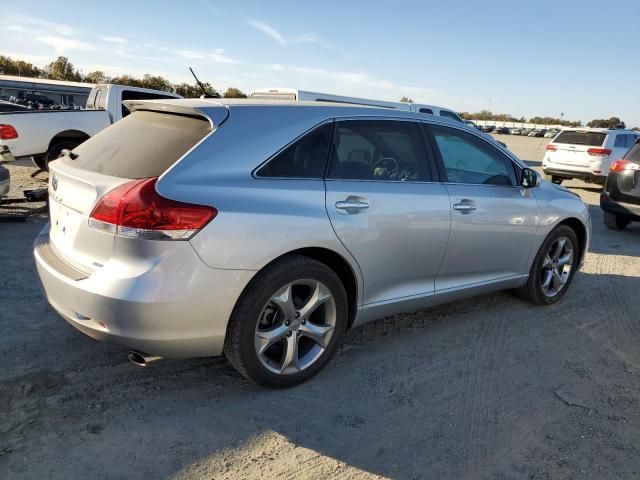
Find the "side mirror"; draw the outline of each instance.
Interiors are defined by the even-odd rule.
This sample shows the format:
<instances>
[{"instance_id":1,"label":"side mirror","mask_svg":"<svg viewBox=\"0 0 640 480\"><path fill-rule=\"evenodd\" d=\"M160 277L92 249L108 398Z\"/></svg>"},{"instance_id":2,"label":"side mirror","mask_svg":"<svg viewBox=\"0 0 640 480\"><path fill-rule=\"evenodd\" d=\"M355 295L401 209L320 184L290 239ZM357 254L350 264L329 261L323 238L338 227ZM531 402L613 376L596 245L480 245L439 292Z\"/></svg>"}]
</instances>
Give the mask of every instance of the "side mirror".
<instances>
[{"instance_id":1,"label":"side mirror","mask_svg":"<svg viewBox=\"0 0 640 480\"><path fill-rule=\"evenodd\" d=\"M523 168L521 176L521 183L522 187L527 188L532 188L536 187L540 185L540 177L537 172L532 169L528 168Z\"/></svg>"}]
</instances>

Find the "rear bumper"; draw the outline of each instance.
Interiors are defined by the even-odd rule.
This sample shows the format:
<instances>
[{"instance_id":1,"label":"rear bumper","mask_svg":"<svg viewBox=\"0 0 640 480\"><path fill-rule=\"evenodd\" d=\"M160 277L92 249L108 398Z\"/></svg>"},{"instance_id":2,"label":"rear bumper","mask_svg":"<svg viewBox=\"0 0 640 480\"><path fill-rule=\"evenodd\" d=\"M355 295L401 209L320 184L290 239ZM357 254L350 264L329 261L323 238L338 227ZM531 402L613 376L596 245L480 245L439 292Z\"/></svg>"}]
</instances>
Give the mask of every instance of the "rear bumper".
<instances>
[{"instance_id":1,"label":"rear bumper","mask_svg":"<svg viewBox=\"0 0 640 480\"><path fill-rule=\"evenodd\" d=\"M94 339L111 342L130 349L157 356L179 358L221 355L228 321L238 297L255 272L251 271L214 269L205 265L195 254L177 259L163 258L146 271L136 271L133 277L129 269L118 275L122 267L110 268L108 261L98 272L73 280L72 270L64 269L64 260L54 257L55 253L48 244L48 224L36 242L34 256L38 272L47 300L60 315L75 328Z\"/></svg>"},{"instance_id":2,"label":"rear bumper","mask_svg":"<svg viewBox=\"0 0 640 480\"><path fill-rule=\"evenodd\" d=\"M584 167L576 167L574 168L566 166L559 166L552 164L547 164L542 167L543 172L547 175L551 175L569 179L576 178L595 183L603 183L606 179L606 175L593 173Z\"/></svg>"}]
</instances>

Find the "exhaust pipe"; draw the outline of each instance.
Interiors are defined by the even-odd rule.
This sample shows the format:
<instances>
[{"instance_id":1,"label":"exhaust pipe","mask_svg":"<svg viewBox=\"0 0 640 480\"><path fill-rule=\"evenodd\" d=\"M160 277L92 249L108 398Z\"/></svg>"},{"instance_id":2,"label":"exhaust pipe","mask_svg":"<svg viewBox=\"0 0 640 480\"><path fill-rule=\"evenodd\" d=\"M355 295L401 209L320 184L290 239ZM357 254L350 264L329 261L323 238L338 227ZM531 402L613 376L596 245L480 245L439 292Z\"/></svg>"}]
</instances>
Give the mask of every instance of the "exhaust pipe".
<instances>
[{"instance_id":1,"label":"exhaust pipe","mask_svg":"<svg viewBox=\"0 0 640 480\"><path fill-rule=\"evenodd\" d=\"M137 366L144 367L151 363L156 361L162 359L162 357L156 356L151 356L140 352L134 351L129 351L127 355L129 360Z\"/></svg>"}]
</instances>

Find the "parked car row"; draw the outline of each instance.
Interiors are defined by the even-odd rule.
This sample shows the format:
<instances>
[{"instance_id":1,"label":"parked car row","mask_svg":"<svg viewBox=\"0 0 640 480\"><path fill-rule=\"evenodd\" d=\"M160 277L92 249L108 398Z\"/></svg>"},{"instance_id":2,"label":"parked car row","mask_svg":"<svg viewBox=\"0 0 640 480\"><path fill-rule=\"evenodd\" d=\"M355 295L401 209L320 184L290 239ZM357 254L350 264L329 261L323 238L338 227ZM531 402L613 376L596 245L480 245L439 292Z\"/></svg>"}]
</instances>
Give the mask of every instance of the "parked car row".
<instances>
[{"instance_id":1,"label":"parked car row","mask_svg":"<svg viewBox=\"0 0 640 480\"><path fill-rule=\"evenodd\" d=\"M486 125L484 126L476 127L486 133L500 134L505 135L516 135L534 137L539 137L552 138L561 131L557 129L536 129L515 127L511 128L503 126Z\"/></svg>"}]
</instances>

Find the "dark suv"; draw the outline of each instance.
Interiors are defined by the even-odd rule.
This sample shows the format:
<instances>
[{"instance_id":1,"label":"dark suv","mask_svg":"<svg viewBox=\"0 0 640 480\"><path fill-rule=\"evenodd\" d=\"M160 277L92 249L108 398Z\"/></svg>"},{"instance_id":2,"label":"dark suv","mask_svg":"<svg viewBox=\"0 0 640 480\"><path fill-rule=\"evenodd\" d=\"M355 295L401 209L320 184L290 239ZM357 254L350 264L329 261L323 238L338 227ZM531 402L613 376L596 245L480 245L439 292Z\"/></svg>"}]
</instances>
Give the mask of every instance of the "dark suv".
<instances>
[{"instance_id":1,"label":"dark suv","mask_svg":"<svg viewBox=\"0 0 640 480\"><path fill-rule=\"evenodd\" d=\"M633 147L626 153L622 159L612 162L600 200L601 207L604 211L604 221L606 226L611 229L623 230L631 221L640 221L640 139L638 139Z\"/></svg>"}]
</instances>

